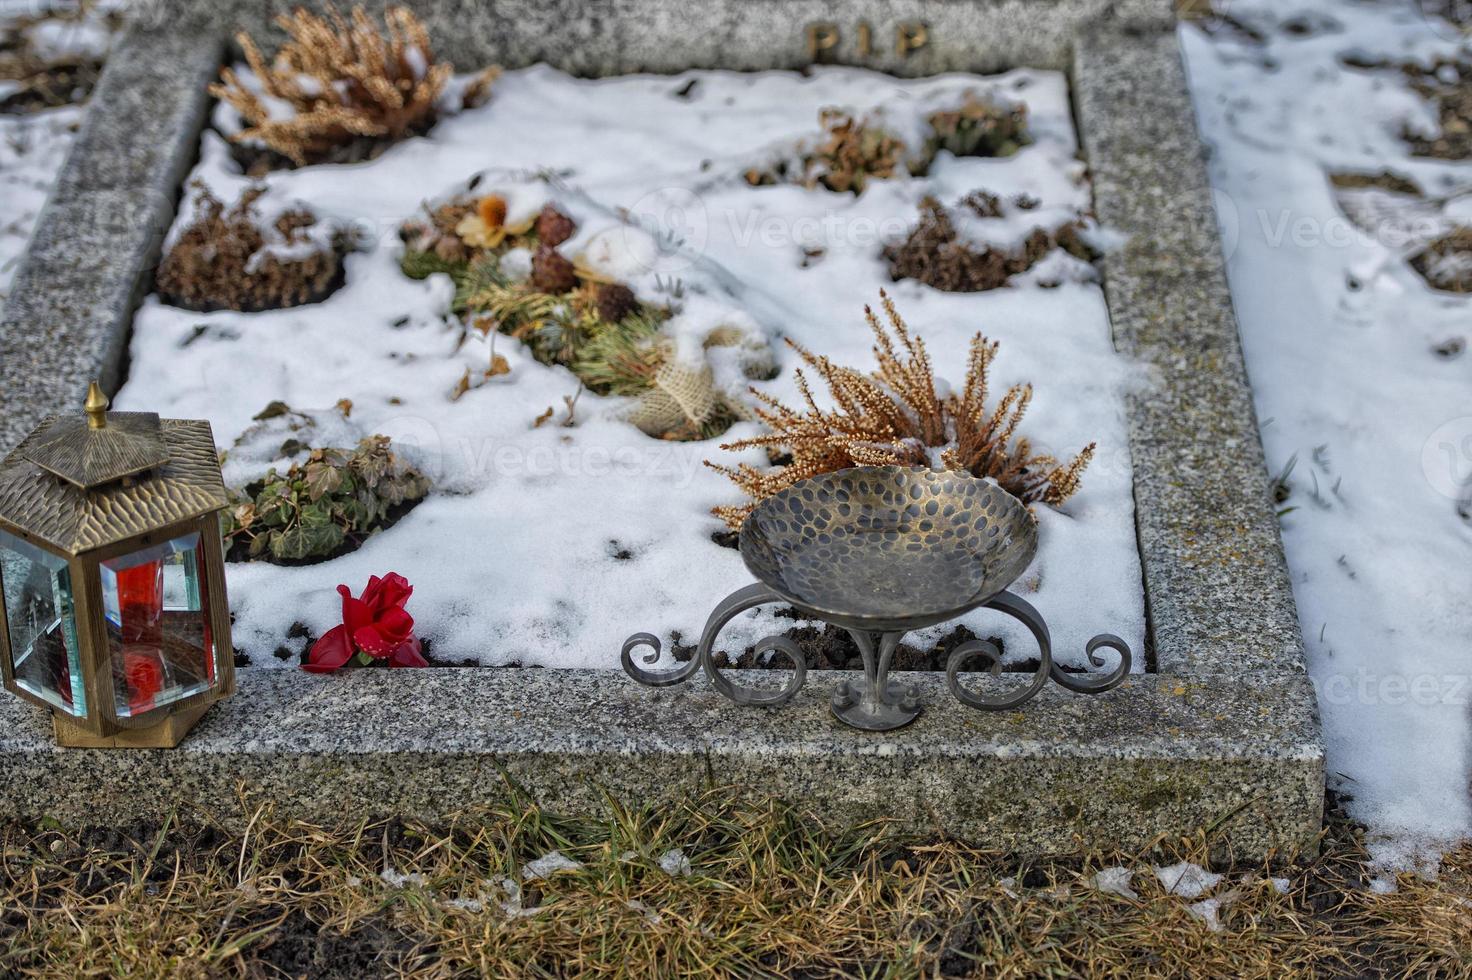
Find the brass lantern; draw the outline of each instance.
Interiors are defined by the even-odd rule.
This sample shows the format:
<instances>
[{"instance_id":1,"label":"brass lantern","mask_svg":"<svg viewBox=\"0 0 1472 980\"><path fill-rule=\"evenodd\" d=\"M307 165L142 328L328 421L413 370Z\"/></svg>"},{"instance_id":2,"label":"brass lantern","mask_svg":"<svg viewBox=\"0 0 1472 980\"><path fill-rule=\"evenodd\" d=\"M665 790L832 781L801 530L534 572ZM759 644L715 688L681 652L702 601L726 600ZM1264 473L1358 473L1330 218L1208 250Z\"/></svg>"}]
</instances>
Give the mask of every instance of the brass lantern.
<instances>
[{"instance_id":1,"label":"brass lantern","mask_svg":"<svg viewBox=\"0 0 1472 980\"><path fill-rule=\"evenodd\" d=\"M215 702L234 690L234 667L218 511L228 503L210 426L206 421L163 419L152 413L113 412L97 383L89 388L84 414L49 417L0 463L0 635L0 662L6 689L51 712L57 741L62 745L93 747L173 747Z\"/></svg>"}]
</instances>

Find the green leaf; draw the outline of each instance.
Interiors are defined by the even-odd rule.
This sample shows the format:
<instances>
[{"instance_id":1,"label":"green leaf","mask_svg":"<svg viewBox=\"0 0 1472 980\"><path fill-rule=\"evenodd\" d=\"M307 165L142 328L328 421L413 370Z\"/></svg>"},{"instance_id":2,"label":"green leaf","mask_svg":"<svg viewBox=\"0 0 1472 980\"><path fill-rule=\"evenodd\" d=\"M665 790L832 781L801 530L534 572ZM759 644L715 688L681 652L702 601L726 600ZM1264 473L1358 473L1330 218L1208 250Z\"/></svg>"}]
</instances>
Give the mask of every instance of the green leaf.
<instances>
[{"instance_id":1,"label":"green leaf","mask_svg":"<svg viewBox=\"0 0 1472 980\"><path fill-rule=\"evenodd\" d=\"M300 521L303 527L314 528L333 523L332 509L326 501L321 501L309 505L301 510Z\"/></svg>"},{"instance_id":2,"label":"green leaf","mask_svg":"<svg viewBox=\"0 0 1472 980\"><path fill-rule=\"evenodd\" d=\"M391 459L387 454L374 453L359 455L354 461L353 468L366 484L371 487L376 486L377 482L389 471Z\"/></svg>"},{"instance_id":3,"label":"green leaf","mask_svg":"<svg viewBox=\"0 0 1472 980\"><path fill-rule=\"evenodd\" d=\"M329 554L342 544L345 536L342 528L330 523L325 525L308 527L301 525L273 534L271 548L273 556L279 560L296 560Z\"/></svg>"},{"instance_id":4,"label":"green leaf","mask_svg":"<svg viewBox=\"0 0 1472 980\"><path fill-rule=\"evenodd\" d=\"M291 411L288 405L282 401L277 400L273 400L259 413L252 418L256 421L263 421L279 417L287 414Z\"/></svg>"},{"instance_id":5,"label":"green leaf","mask_svg":"<svg viewBox=\"0 0 1472 980\"><path fill-rule=\"evenodd\" d=\"M351 663L355 666L362 667L372 666L374 662L374 658L365 652L359 651L352 659Z\"/></svg>"},{"instance_id":6,"label":"green leaf","mask_svg":"<svg viewBox=\"0 0 1472 980\"><path fill-rule=\"evenodd\" d=\"M356 498L340 499L335 502L334 510L337 515L352 528L360 530L366 528L372 523L374 511L371 504Z\"/></svg>"},{"instance_id":7,"label":"green leaf","mask_svg":"<svg viewBox=\"0 0 1472 980\"><path fill-rule=\"evenodd\" d=\"M312 501L318 501L325 495L337 491L343 484L343 472L335 467L323 462L312 462L307 465L305 482L308 494Z\"/></svg>"}]
</instances>

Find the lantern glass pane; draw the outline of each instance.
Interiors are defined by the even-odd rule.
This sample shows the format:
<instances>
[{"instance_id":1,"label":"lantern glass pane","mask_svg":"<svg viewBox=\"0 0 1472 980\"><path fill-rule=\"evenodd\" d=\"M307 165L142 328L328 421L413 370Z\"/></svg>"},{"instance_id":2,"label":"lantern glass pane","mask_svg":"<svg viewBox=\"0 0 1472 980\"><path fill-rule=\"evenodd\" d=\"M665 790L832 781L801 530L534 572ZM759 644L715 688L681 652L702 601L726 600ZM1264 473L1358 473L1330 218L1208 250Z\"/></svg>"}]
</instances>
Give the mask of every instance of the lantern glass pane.
<instances>
[{"instance_id":1,"label":"lantern glass pane","mask_svg":"<svg viewBox=\"0 0 1472 980\"><path fill-rule=\"evenodd\" d=\"M215 682L215 654L210 625L202 536L197 532L101 563L102 600L112 672L116 715L130 717L208 691Z\"/></svg>"},{"instance_id":2,"label":"lantern glass pane","mask_svg":"<svg viewBox=\"0 0 1472 980\"><path fill-rule=\"evenodd\" d=\"M19 687L72 715L85 717L87 710L75 616L71 575L67 561L0 529L0 578L2 582L14 677Z\"/></svg>"}]
</instances>

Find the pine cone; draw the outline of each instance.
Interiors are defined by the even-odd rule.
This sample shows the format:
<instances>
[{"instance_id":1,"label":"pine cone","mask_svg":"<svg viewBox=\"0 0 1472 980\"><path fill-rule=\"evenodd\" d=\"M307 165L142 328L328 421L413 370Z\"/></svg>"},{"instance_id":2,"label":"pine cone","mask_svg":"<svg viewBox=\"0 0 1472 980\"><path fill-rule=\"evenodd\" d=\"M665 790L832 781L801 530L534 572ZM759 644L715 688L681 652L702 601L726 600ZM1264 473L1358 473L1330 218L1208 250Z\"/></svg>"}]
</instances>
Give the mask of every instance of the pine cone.
<instances>
[{"instance_id":1,"label":"pine cone","mask_svg":"<svg viewBox=\"0 0 1472 980\"><path fill-rule=\"evenodd\" d=\"M555 247L570 239L576 230L576 226L572 219L562 213L549 203L541 210L536 223L536 232L541 245Z\"/></svg>"},{"instance_id":2,"label":"pine cone","mask_svg":"<svg viewBox=\"0 0 1472 980\"><path fill-rule=\"evenodd\" d=\"M573 264L548 245L543 244L539 246L532 259L531 285L543 293L560 294L571 291L577 284L577 278Z\"/></svg>"},{"instance_id":3,"label":"pine cone","mask_svg":"<svg viewBox=\"0 0 1472 980\"><path fill-rule=\"evenodd\" d=\"M599 317L607 323L617 323L638 309L638 301L633 291L628 287L619 283L604 283L597 287L595 302Z\"/></svg>"}]
</instances>

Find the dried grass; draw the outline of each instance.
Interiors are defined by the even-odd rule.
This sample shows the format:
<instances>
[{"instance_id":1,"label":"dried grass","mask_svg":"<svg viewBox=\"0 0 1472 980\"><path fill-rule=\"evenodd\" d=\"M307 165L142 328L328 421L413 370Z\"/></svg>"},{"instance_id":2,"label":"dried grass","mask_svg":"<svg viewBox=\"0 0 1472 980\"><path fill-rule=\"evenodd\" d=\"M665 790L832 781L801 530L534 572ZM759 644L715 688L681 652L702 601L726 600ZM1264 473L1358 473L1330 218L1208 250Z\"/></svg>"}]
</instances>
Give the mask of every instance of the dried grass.
<instances>
[{"instance_id":1,"label":"dried grass","mask_svg":"<svg viewBox=\"0 0 1472 980\"><path fill-rule=\"evenodd\" d=\"M739 528L756 503L806 478L855 466L931 465L937 460L947 468L993 479L1020 500L1057 506L1073 495L1096 446L1090 444L1067 464L1033 450L1029 441L1016 433L1033 396L1031 385L1014 385L989 412L986 407L989 369L999 347L978 333L971 343L965 383L960 394L940 397L923 340L911 334L887 294L880 293L888 327L866 306L865 315L876 338L877 371L871 376L836 364L788 340L810 370L827 385L835 408L820 409L801 368L796 378L805 408L791 409L765 393L752 391L761 404L755 415L772 431L721 446L727 450L765 449L771 454L789 453L792 461L765 471L747 464L730 467L708 462L753 499L749 504L714 509L730 528Z\"/></svg>"},{"instance_id":2,"label":"dried grass","mask_svg":"<svg viewBox=\"0 0 1472 980\"><path fill-rule=\"evenodd\" d=\"M245 119L246 127L231 138L238 143L258 141L298 165L335 159L343 150L364 139L383 145L426 130L435 120L437 102L453 72L451 64L435 61L425 28L407 7L388 7L383 31L359 6L345 19L334 9L324 18L301 8L276 20L289 37L269 65L251 36L243 33L236 36L261 92L244 83L232 68L224 68L221 82L211 86L210 92L233 107ZM467 99L480 98L494 74L487 72L474 87Z\"/></svg>"},{"instance_id":3,"label":"dried grass","mask_svg":"<svg viewBox=\"0 0 1472 980\"><path fill-rule=\"evenodd\" d=\"M437 829L400 821L322 827L256 814L247 833L226 831L197 810L172 815L160 825L85 832L46 826L0 825L0 973L24 977L129 976L299 976L878 977L1255 977L1310 976L1465 977L1472 973L1472 845L1448 854L1435 881L1404 874L1390 895L1369 888L1372 872L1355 829L1334 817L1319 854L1282 855L1271 863L1219 862L1220 931L1214 931L1158 883L1152 866L1186 860L1209 865L1209 836L1163 839L1141 852L1081 852L1061 859L1026 861L951 841L906 839L880 823L840 832L795 807L739 801L725 788L675 804L629 808L610 802L601 819L562 819L509 792L502 802ZM553 849L582 865L529 882L521 869ZM1129 868L1136 899L1103 892L1093 882L1098 870ZM663 870L658 860L677 847L689 860L689 875Z\"/></svg>"}]
</instances>

